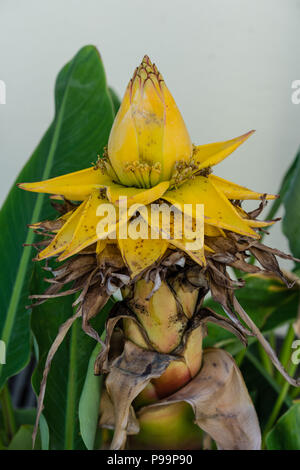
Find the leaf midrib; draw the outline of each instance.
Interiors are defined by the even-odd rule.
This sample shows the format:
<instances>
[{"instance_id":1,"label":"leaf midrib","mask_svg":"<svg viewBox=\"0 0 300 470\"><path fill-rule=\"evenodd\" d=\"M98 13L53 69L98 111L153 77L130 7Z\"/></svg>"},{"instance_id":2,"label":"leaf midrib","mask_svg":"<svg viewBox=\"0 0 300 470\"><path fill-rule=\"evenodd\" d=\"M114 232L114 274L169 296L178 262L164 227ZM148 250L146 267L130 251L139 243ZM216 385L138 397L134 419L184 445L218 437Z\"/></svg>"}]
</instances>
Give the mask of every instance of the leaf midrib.
<instances>
[{"instance_id":1,"label":"leaf midrib","mask_svg":"<svg viewBox=\"0 0 300 470\"><path fill-rule=\"evenodd\" d=\"M28 246L24 248L17 273L15 282L2 332L2 339L8 347L19 302L27 270L26 267L28 263L31 252L31 247ZM75 65L73 63L70 68L66 86L60 109L59 108L57 119L54 119L54 129L52 141L50 147L46 164L44 171L42 175L42 180L49 178L53 163L54 157L58 142L68 94L72 72ZM39 194L32 213L31 224L37 221L41 212L44 198L44 194ZM31 244L34 239L34 235L33 231L29 230L24 244ZM0 365L0 378L3 367L3 365Z\"/></svg>"}]
</instances>

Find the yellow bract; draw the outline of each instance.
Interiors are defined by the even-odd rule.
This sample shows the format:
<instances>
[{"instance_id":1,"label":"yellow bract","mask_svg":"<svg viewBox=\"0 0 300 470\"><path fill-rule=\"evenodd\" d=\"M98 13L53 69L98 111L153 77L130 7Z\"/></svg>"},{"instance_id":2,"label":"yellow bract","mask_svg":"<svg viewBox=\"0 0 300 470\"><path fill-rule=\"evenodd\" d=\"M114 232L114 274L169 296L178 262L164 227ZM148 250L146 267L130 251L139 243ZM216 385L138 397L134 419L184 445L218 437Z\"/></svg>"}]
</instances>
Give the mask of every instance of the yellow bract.
<instances>
[{"instance_id":1,"label":"yellow bract","mask_svg":"<svg viewBox=\"0 0 300 470\"><path fill-rule=\"evenodd\" d=\"M98 189L102 187L105 187L112 183L111 179L106 175L103 174L100 169L96 169L93 167L71 173L47 180L39 182L29 183L22 183L17 186L28 191L43 193L56 194L63 196L67 199L75 201L81 201L87 198L94 189Z\"/></svg>"},{"instance_id":2,"label":"yellow bract","mask_svg":"<svg viewBox=\"0 0 300 470\"><path fill-rule=\"evenodd\" d=\"M77 227L80 221L86 202L84 202L74 211L72 215L63 226L59 231L50 244L42 251L38 254L37 259L39 260L54 256L60 253L65 250L72 240Z\"/></svg>"},{"instance_id":3,"label":"yellow bract","mask_svg":"<svg viewBox=\"0 0 300 470\"><path fill-rule=\"evenodd\" d=\"M167 191L163 197L165 199L172 204L193 204L193 216L195 209L195 201L199 204L204 204L204 214L205 222L216 227L229 230L255 238L260 238L239 215L237 211L222 192L213 184L211 180L203 176L198 176L187 183L185 183L177 189Z\"/></svg>"},{"instance_id":4,"label":"yellow bract","mask_svg":"<svg viewBox=\"0 0 300 470\"><path fill-rule=\"evenodd\" d=\"M256 131L253 130L243 135L230 140L229 141L213 143L194 147L193 157L197 166L198 170L204 168L213 166L219 163L223 160L235 150Z\"/></svg>"},{"instance_id":5,"label":"yellow bract","mask_svg":"<svg viewBox=\"0 0 300 470\"><path fill-rule=\"evenodd\" d=\"M135 240L128 238L124 240L118 239L118 244L123 258L131 273L131 276L134 277L139 274L150 266L159 261L166 251L168 247L168 240L163 240L139 239Z\"/></svg>"},{"instance_id":6,"label":"yellow bract","mask_svg":"<svg viewBox=\"0 0 300 470\"><path fill-rule=\"evenodd\" d=\"M188 160L192 155L192 144L184 122L175 102L155 65L152 64L149 58L145 56L141 64L136 70L134 75L128 86L120 108L114 122L109 139L108 148L108 157L113 168L122 184L130 186L148 187L159 181L170 180L174 165L177 160ZM143 163L146 167L143 178L139 175L143 170ZM135 166L138 162L141 166Z\"/></svg>"},{"instance_id":7,"label":"yellow bract","mask_svg":"<svg viewBox=\"0 0 300 470\"><path fill-rule=\"evenodd\" d=\"M212 174L208 177L214 185L218 187L218 189L222 191L227 198L231 200L260 200L264 195L264 193L255 192L244 187L231 182L221 178ZM266 194L266 199L269 200L275 199L278 197L275 195L270 195Z\"/></svg>"},{"instance_id":8,"label":"yellow bract","mask_svg":"<svg viewBox=\"0 0 300 470\"><path fill-rule=\"evenodd\" d=\"M98 240L99 236L97 229L97 225L99 221L99 217L97 217L97 213L98 207L102 204L107 204L108 200L100 197L99 191L93 191L88 198L85 203L82 204L83 208L81 210L81 216L74 231L72 238L68 245L61 256L59 258L60 261L65 259L75 254L94 243Z\"/></svg>"},{"instance_id":9,"label":"yellow bract","mask_svg":"<svg viewBox=\"0 0 300 470\"><path fill-rule=\"evenodd\" d=\"M110 202L119 205L119 201L123 198L126 197L128 207L134 204L141 204L146 205L150 204L161 197L166 191L169 187L169 181L159 183L159 184L149 189L145 190L145 189L125 187L121 185L114 184L107 188L107 196Z\"/></svg>"}]
</instances>

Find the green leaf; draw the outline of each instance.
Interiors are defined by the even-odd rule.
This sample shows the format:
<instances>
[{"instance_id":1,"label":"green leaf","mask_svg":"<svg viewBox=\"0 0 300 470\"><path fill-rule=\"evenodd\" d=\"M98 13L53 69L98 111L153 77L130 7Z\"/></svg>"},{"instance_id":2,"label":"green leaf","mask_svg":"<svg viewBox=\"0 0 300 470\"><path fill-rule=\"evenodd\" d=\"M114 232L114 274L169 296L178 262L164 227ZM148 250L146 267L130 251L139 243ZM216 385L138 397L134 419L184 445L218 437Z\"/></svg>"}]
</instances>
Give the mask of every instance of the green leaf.
<instances>
[{"instance_id":1,"label":"green leaf","mask_svg":"<svg viewBox=\"0 0 300 470\"><path fill-rule=\"evenodd\" d=\"M16 408L18 409L14 409L14 411L15 421L17 426L26 425L33 425L35 421L36 413L36 409L34 408Z\"/></svg>"},{"instance_id":2,"label":"green leaf","mask_svg":"<svg viewBox=\"0 0 300 470\"><path fill-rule=\"evenodd\" d=\"M121 103L119 98L115 91L110 87L109 86L109 90L113 104L115 113L115 115L118 111Z\"/></svg>"},{"instance_id":3,"label":"green leaf","mask_svg":"<svg viewBox=\"0 0 300 470\"><path fill-rule=\"evenodd\" d=\"M8 447L8 450L32 450L32 438L33 426L31 425L22 425L14 436L11 442ZM39 449L40 447L40 441L38 436L37 443L35 449Z\"/></svg>"},{"instance_id":4,"label":"green leaf","mask_svg":"<svg viewBox=\"0 0 300 470\"><path fill-rule=\"evenodd\" d=\"M266 440L267 450L300 450L300 403L293 406L279 419L274 427L267 436Z\"/></svg>"},{"instance_id":5,"label":"green leaf","mask_svg":"<svg viewBox=\"0 0 300 470\"><path fill-rule=\"evenodd\" d=\"M75 322L57 351L52 362L46 388L43 414L49 427L50 449L85 449L84 441L81 436L78 410L79 403L86 377L90 358L96 344L95 340L82 331L81 321L79 317ZM39 356L39 361L32 378L33 388L38 394L47 355L61 324L74 314L72 307L73 295L49 300L43 304L34 308L32 315L32 328L38 348ZM106 306L91 322L94 328L101 335L104 329L105 319L112 304L110 301ZM32 284L32 288L36 292L43 292L45 282L42 286L42 269L38 263L35 268Z\"/></svg>"},{"instance_id":6,"label":"green leaf","mask_svg":"<svg viewBox=\"0 0 300 470\"><path fill-rule=\"evenodd\" d=\"M240 368L242 375L243 376L249 393L253 401L260 423L261 429L264 429L276 401L280 392L281 388L261 364L260 356L257 353L257 346L255 344L247 348L246 354ZM292 402L290 398L286 397L284 401L284 410L288 409Z\"/></svg>"},{"instance_id":7,"label":"green leaf","mask_svg":"<svg viewBox=\"0 0 300 470\"><path fill-rule=\"evenodd\" d=\"M251 352L251 348L247 348L246 354L246 358L250 361L255 369L256 374L255 375L254 386L257 391L257 385L259 380L258 377L258 372L261 376L261 378L265 379L265 382L268 383L271 388L276 392L275 396L280 394L281 387L276 381L268 372L261 363L261 360L257 357ZM292 399L287 395L284 401L286 406L292 406ZM267 408L265 403L263 406L264 410ZM265 392L262 396L265 397ZM243 365L244 367L244 362Z\"/></svg>"},{"instance_id":8,"label":"green leaf","mask_svg":"<svg viewBox=\"0 0 300 470\"><path fill-rule=\"evenodd\" d=\"M290 167L283 178L280 189L278 193L280 197L273 202L269 211L266 217L266 220L270 220L274 218L279 208L284 201L285 199L286 194L288 191L299 161L300 159L300 149L299 151Z\"/></svg>"},{"instance_id":9,"label":"green leaf","mask_svg":"<svg viewBox=\"0 0 300 470\"><path fill-rule=\"evenodd\" d=\"M291 169L288 185L283 201L285 209L285 215L282 222L283 230L289 241L289 245L292 253L295 257L300 257L300 226L299 222L300 218L300 151L299 151Z\"/></svg>"},{"instance_id":10,"label":"green leaf","mask_svg":"<svg viewBox=\"0 0 300 470\"><path fill-rule=\"evenodd\" d=\"M97 155L107 143L114 116L114 109L111 96L108 90L103 66L99 54L94 46L86 46L80 50L72 60L62 69L57 78L55 90L55 115L52 123L35 151L17 178L16 182L38 181L85 168L97 159ZM30 312L24 308L28 302L28 284L32 267L31 259L33 254L30 247L23 248L22 243L31 244L34 239L34 231L28 230L26 225L53 215L48 199L42 194L38 195L20 190L14 184L0 212L1 235L0 242L1 286L0 309L0 337L7 345L7 363L0 366L0 389L8 378L22 369L28 361L30 352Z\"/></svg>"},{"instance_id":11,"label":"green leaf","mask_svg":"<svg viewBox=\"0 0 300 470\"><path fill-rule=\"evenodd\" d=\"M84 384L79 404L79 414L80 430L82 438L88 450L93 450L94 448L95 438L98 425L101 388L102 377L94 375L94 366L95 360L102 346L97 345L92 354L90 359Z\"/></svg>"},{"instance_id":12,"label":"green leaf","mask_svg":"<svg viewBox=\"0 0 300 470\"><path fill-rule=\"evenodd\" d=\"M298 288L294 288L288 289L280 280L275 277L266 277L259 275L249 275L245 277L246 286L236 292L237 299L262 332L269 332L293 320L297 317L297 311L299 299L299 292Z\"/></svg>"},{"instance_id":13,"label":"green leaf","mask_svg":"<svg viewBox=\"0 0 300 470\"><path fill-rule=\"evenodd\" d=\"M46 420L43 414L41 414L39 426L40 437L41 443L41 449L44 450L48 450L49 448L49 438L50 440L49 432L49 428Z\"/></svg>"}]
</instances>

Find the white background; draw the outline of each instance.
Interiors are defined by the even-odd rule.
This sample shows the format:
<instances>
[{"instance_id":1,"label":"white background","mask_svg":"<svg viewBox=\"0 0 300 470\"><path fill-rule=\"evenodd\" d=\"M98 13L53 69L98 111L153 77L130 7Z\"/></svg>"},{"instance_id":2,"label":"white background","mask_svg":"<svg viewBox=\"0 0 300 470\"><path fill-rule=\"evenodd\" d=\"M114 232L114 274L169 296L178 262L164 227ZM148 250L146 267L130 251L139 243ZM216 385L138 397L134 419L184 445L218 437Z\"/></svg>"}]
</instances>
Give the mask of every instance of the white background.
<instances>
[{"instance_id":1,"label":"white background","mask_svg":"<svg viewBox=\"0 0 300 470\"><path fill-rule=\"evenodd\" d=\"M217 174L259 191L276 192L284 173L291 163L300 144L300 106L291 103L291 81L300 78L299 48L300 44L300 0L71 0L0 0L0 79L7 83L7 105L0 105L0 151L1 163L0 186L0 203L4 199L17 174L31 154L53 117L53 89L57 71L85 44L95 44L100 50L105 66L109 83L121 96L132 73L145 53L158 65L184 117L194 143L199 144L232 138L254 128L257 132L237 151L217 168ZM288 248L279 226L273 229L267 243L282 249Z\"/></svg>"}]
</instances>

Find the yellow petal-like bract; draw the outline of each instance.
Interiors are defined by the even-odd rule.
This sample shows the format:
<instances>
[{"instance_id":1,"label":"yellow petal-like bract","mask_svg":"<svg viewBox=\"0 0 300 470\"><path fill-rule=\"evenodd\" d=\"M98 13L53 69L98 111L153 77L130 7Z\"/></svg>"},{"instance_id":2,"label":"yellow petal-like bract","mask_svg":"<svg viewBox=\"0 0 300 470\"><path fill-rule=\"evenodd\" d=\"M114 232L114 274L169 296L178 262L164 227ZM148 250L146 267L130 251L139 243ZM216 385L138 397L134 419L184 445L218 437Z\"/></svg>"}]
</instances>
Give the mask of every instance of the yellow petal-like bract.
<instances>
[{"instance_id":1,"label":"yellow petal-like bract","mask_svg":"<svg viewBox=\"0 0 300 470\"><path fill-rule=\"evenodd\" d=\"M200 169L213 166L219 163L227 157L255 132L252 130L245 134L233 139L224 142L220 142L197 146L194 147L194 152L193 156L197 166L199 170Z\"/></svg>"},{"instance_id":2,"label":"yellow petal-like bract","mask_svg":"<svg viewBox=\"0 0 300 470\"><path fill-rule=\"evenodd\" d=\"M204 204L204 213L205 221L209 224L224 229L230 230L241 234L250 236L254 238L260 238L239 215L237 211L220 190L207 178L203 176L198 176L189 182L184 184L177 189L167 191L163 197L172 204L180 203L187 204L192 204L196 201L200 204Z\"/></svg>"},{"instance_id":3,"label":"yellow petal-like bract","mask_svg":"<svg viewBox=\"0 0 300 470\"><path fill-rule=\"evenodd\" d=\"M231 200L260 200L265 195L262 193L258 193L244 187L231 182L212 174L207 177L211 180L214 185L218 187L218 189L222 191L227 198ZM269 200L276 199L277 195L270 195L266 194L266 199Z\"/></svg>"},{"instance_id":4,"label":"yellow petal-like bract","mask_svg":"<svg viewBox=\"0 0 300 470\"><path fill-rule=\"evenodd\" d=\"M100 169L95 169L94 166L86 169L40 182L30 183L22 183L18 185L21 188L30 191L44 193L56 194L61 195L70 200L81 201L87 198L94 189L105 187L112 183L111 179L106 175L103 175Z\"/></svg>"}]
</instances>

